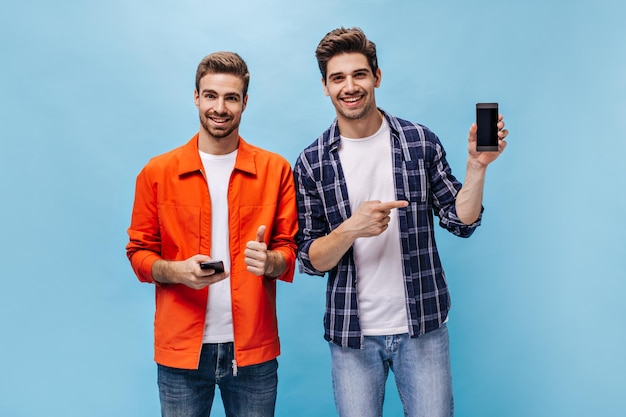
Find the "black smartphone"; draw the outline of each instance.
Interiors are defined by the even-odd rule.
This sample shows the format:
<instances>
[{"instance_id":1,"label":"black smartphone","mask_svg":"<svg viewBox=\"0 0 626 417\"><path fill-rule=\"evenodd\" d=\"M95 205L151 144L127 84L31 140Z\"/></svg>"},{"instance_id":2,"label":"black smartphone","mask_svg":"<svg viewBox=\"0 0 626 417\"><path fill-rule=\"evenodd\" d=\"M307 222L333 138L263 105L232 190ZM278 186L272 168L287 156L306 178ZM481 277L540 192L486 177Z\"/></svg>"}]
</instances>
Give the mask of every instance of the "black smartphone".
<instances>
[{"instance_id":1,"label":"black smartphone","mask_svg":"<svg viewBox=\"0 0 626 417\"><path fill-rule=\"evenodd\" d=\"M200 268L203 269L211 269L215 270L215 273L220 273L224 272L224 265L222 261L206 261L200 263Z\"/></svg>"},{"instance_id":2,"label":"black smartphone","mask_svg":"<svg viewBox=\"0 0 626 417\"><path fill-rule=\"evenodd\" d=\"M498 103L477 103L476 108L477 140L476 151L498 151L498 129L497 125L498 121Z\"/></svg>"}]
</instances>

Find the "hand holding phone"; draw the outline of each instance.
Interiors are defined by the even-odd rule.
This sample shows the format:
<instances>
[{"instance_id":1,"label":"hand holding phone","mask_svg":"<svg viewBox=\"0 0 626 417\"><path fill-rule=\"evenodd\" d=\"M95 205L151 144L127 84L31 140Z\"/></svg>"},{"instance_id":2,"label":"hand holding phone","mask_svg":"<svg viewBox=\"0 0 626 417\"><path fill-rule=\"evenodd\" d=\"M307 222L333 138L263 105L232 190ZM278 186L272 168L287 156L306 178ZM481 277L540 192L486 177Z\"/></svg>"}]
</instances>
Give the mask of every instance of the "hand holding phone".
<instances>
[{"instance_id":1,"label":"hand holding phone","mask_svg":"<svg viewBox=\"0 0 626 417\"><path fill-rule=\"evenodd\" d=\"M497 128L499 114L498 109L498 103L476 103L476 113L477 135L476 150L480 152L485 151L498 151L499 149L498 126Z\"/></svg>"},{"instance_id":2,"label":"hand holding phone","mask_svg":"<svg viewBox=\"0 0 626 417\"><path fill-rule=\"evenodd\" d=\"M201 269L211 269L215 270L215 273L223 273L224 271L224 265L222 261L204 261L206 262L202 262L199 264Z\"/></svg>"}]
</instances>

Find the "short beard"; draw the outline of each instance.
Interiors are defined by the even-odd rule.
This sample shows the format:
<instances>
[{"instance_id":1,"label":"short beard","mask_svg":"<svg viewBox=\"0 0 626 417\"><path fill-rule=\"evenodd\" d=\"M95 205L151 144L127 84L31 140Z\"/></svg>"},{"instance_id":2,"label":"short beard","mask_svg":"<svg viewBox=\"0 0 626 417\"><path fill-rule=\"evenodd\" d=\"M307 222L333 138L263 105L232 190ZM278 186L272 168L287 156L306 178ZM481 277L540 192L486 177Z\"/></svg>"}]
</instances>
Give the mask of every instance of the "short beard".
<instances>
[{"instance_id":1,"label":"short beard","mask_svg":"<svg viewBox=\"0 0 626 417\"><path fill-rule=\"evenodd\" d=\"M213 137L217 139L221 139L227 137L239 127L239 123L235 123L225 130L221 129L216 129L211 126L208 121L208 117L204 116L201 113L199 116L201 126Z\"/></svg>"},{"instance_id":2,"label":"short beard","mask_svg":"<svg viewBox=\"0 0 626 417\"><path fill-rule=\"evenodd\" d=\"M358 120L363 118L368 115L372 108L372 103L369 103L359 111L357 112L346 112L341 106L337 106L336 108L339 113L345 118L351 120Z\"/></svg>"}]
</instances>

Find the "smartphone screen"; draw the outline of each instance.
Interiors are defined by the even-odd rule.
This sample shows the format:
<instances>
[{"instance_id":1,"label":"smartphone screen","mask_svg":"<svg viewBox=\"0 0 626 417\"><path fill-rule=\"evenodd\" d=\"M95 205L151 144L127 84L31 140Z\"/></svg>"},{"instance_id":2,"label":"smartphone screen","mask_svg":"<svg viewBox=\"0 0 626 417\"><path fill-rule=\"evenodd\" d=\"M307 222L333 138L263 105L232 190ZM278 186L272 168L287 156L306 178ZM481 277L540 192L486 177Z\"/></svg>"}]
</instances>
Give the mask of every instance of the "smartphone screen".
<instances>
[{"instance_id":1,"label":"smartphone screen","mask_svg":"<svg viewBox=\"0 0 626 417\"><path fill-rule=\"evenodd\" d=\"M498 130L497 126L498 120L498 103L476 103L476 121L478 129L477 132L477 151L498 151Z\"/></svg>"}]
</instances>

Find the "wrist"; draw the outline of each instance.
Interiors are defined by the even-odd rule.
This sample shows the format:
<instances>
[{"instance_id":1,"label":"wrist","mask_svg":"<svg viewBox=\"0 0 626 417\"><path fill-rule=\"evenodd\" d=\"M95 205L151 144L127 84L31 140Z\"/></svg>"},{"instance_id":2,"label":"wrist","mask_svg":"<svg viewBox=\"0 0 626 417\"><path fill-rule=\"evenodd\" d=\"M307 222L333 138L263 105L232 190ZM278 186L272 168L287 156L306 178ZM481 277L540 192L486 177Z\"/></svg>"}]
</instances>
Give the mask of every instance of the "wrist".
<instances>
[{"instance_id":1,"label":"wrist","mask_svg":"<svg viewBox=\"0 0 626 417\"><path fill-rule=\"evenodd\" d=\"M285 264L284 259L280 253L275 251L271 251L267 250L267 261L264 273L266 277L274 279L281 275L285 268Z\"/></svg>"},{"instance_id":2,"label":"wrist","mask_svg":"<svg viewBox=\"0 0 626 417\"><path fill-rule=\"evenodd\" d=\"M468 172L479 173L483 174L486 173L487 167L489 165L486 165L482 163L475 159L469 158L467 162L467 170Z\"/></svg>"},{"instance_id":3,"label":"wrist","mask_svg":"<svg viewBox=\"0 0 626 417\"><path fill-rule=\"evenodd\" d=\"M339 243L343 246L351 246L355 242L358 237L358 230L351 228L351 216L330 233L332 235L335 237L337 243Z\"/></svg>"},{"instance_id":4,"label":"wrist","mask_svg":"<svg viewBox=\"0 0 626 417\"><path fill-rule=\"evenodd\" d=\"M175 278L177 275L175 271L176 261L168 261L160 259L153 263L152 270L152 274L153 280L159 283L176 283Z\"/></svg>"}]
</instances>

